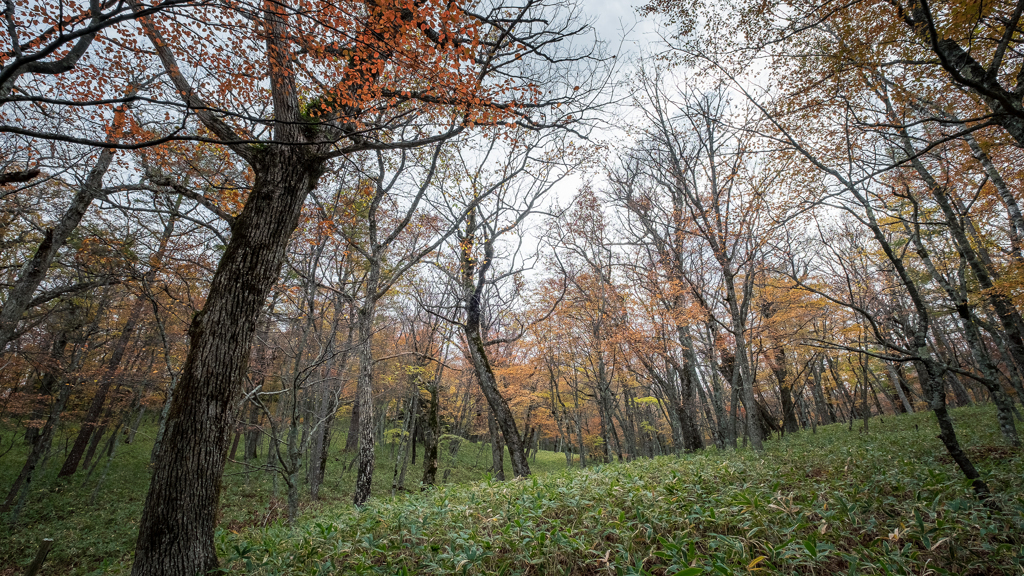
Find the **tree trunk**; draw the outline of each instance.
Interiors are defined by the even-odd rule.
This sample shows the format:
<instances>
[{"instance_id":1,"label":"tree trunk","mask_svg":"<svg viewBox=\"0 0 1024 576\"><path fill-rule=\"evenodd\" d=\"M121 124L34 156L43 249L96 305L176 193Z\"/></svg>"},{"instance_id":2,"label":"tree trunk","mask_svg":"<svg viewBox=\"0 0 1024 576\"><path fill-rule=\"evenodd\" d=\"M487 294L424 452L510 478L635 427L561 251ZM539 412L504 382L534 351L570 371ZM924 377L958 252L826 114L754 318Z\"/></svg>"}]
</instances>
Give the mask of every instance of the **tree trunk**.
<instances>
[{"instance_id":1,"label":"tree trunk","mask_svg":"<svg viewBox=\"0 0 1024 576\"><path fill-rule=\"evenodd\" d=\"M783 428L786 433L796 433L799 429L799 424L796 418L794 401L792 395L792 383L788 379L788 369L786 356L784 347L775 348L773 361L771 367L777 381L781 398L781 404L783 415Z\"/></svg>"},{"instance_id":2,"label":"tree trunk","mask_svg":"<svg viewBox=\"0 0 1024 576\"><path fill-rule=\"evenodd\" d=\"M358 421L358 468L354 498L355 506L362 506L368 499L372 490L372 481L375 463L373 396L373 377L372 334L376 303L376 293L380 276L380 259L371 259L366 282L364 300L358 311L357 316L359 340L358 349L360 364L357 386L357 395L356 400L360 409Z\"/></svg>"},{"instance_id":3,"label":"tree trunk","mask_svg":"<svg viewBox=\"0 0 1024 576\"><path fill-rule=\"evenodd\" d=\"M530 469L515 421L506 401L501 395L482 340L479 331L479 324L473 325L467 321L464 331L470 353L470 358L475 370L478 383L487 401L499 429L509 450L514 474L518 477L524 477L530 475Z\"/></svg>"},{"instance_id":4,"label":"tree trunk","mask_svg":"<svg viewBox=\"0 0 1024 576\"><path fill-rule=\"evenodd\" d=\"M818 420L822 425L832 424L836 422L833 414L830 410L824 395L822 384L822 361L819 356L812 361L811 371L813 384L811 388Z\"/></svg>"},{"instance_id":5,"label":"tree trunk","mask_svg":"<svg viewBox=\"0 0 1024 576\"><path fill-rule=\"evenodd\" d=\"M426 408L424 434L424 449L422 486L431 486L435 484L438 464L438 446L441 433L440 427L438 383L436 377L429 389L430 399Z\"/></svg>"},{"instance_id":6,"label":"tree trunk","mask_svg":"<svg viewBox=\"0 0 1024 576\"><path fill-rule=\"evenodd\" d=\"M219 568L213 540L229 430L232 423L260 312L279 274L289 238L297 226L304 200L319 178L324 164L304 147L273 146L257 154L253 160L254 186L240 215L235 219L230 239L214 275L203 310L194 317L189 330L190 346L170 407L163 444L153 474L141 519L132 576L170 575L193 576Z\"/></svg>"},{"instance_id":7,"label":"tree trunk","mask_svg":"<svg viewBox=\"0 0 1024 576\"><path fill-rule=\"evenodd\" d=\"M505 481L504 466L504 446L501 436L497 427L493 413L489 413L488 418L488 424L490 436L490 442L492 457L492 470L495 480L501 481Z\"/></svg>"}]
</instances>

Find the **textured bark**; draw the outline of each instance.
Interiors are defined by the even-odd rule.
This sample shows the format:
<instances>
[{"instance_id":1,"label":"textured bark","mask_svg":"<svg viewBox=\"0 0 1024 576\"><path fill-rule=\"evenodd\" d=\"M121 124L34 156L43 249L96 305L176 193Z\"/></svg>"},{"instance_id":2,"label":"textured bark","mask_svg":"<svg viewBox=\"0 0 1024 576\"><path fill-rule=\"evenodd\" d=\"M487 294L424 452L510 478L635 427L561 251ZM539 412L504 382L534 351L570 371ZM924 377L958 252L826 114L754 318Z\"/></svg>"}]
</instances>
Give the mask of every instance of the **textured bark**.
<instances>
[{"instance_id":1,"label":"textured bark","mask_svg":"<svg viewBox=\"0 0 1024 576\"><path fill-rule=\"evenodd\" d=\"M747 356L747 347L745 337L745 326L744 317L737 297L734 274L731 269L731 262L723 260L722 264L724 280L726 291L726 300L729 307L733 336L735 340L735 350L736 370L739 376L740 392L746 409L747 434L754 450L763 451L762 432L753 389L754 383Z\"/></svg>"},{"instance_id":2,"label":"textured bark","mask_svg":"<svg viewBox=\"0 0 1024 576\"><path fill-rule=\"evenodd\" d=\"M359 435L360 407L358 394L353 402L346 441L344 452L349 453L354 451L358 448Z\"/></svg>"},{"instance_id":3,"label":"textured bark","mask_svg":"<svg viewBox=\"0 0 1024 576\"><path fill-rule=\"evenodd\" d=\"M493 413L488 413L488 426L490 438L490 443L492 459L492 472L495 480L501 481L505 481L504 466L504 453L505 449L502 440L501 435L497 427Z\"/></svg>"},{"instance_id":4,"label":"textured bark","mask_svg":"<svg viewBox=\"0 0 1024 576\"><path fill-rule=\"evenodd\" d=\"M932 276L941 286L954 305L972 355L982 375L982 383L989 391L996 405L1001 430L1007 442L1014 446L1020 445L1012 412L1012 402L1005 394L996 377L997 370L983 343L969 299L964 289L953 285L935 267L917 229L912 229L905 224L916 247L918 255L926 265ZM967 260L983 288L988 290L990 302L999 314L1004 329L1011 343L1011 350L1015 349L1014 342L1020 340L1018 314L1014 307L992 291L992 282L987 266L982 262L967 238L963 226L954 211L944 190L919 159L914 159L913 165L921 178L925 181L944 214L960 254ZM971 401L956 374L947 373L951 386L960 405L969 405ZM908 135L903 131L902 140L905 151L912 152L913 148ZM940 331L936 330L935 335L952 355L952 349ZM1022 350L1017 345L1014 357L1019 363ZM978 149L975 154L984 154ZM978 146L974 143L972 149Z\"/></svg>"},{"instance_id":5,"label":"textured bark","mask_svg":"<svg viewBox=\"0 0 1024 576\"><path fill-rule=\"evenodd\" d=\"M530 469L516 423L507 402L501 394L486 350L482 333L482 298L484 289L487 284L487 273L494 257L493 238L484 243L484 257L479 264L473 252L475 237L478 232L475 214L471 213L467 218L465 235L461 239L460 270L462 277L462 299L465 315L462 327L469 354L469 359L474 368L477 382L482 391L509 450L513 471L516 477L530 476ZM580 438L582 449L582 434ZM581 462L583 457L581 449Z\"/></svg>"},{"instance_id":6,"label":"textured bark","mask_svg":"<svg viewBox=\"0 0 1024 576\"><path fill-rule=\"evenodd\" d=\"M683 436L683 445L685 450L690 452L704 449L704 441L698 422L698 414L697 389L701 386L697 369L697 359L689 329L685 326L677 326L677 336L682 349L683 361L680 372L680 402L679 407L682 411L679 418Z\"/></svg>"},{"instance_id":7,"label":"textured bark","mask_svg":"<svg viewBox=\"0 0 1024 576\"><path fill-rule=\"evenodd\" d=\"M999 82L999 71L989 71L955 40L938 36L932 23L934 18L927 3L916 0L911 0L902 11L903 21L925 41L938 58L940 64L952 78L955 83L979 96L992 113L992 120L1001 126L1016 142L1018 146L1024 147L1024 107L1020 94L1005 88Z\"/></svg>"},{"instance_id":8,"label":"textured bark","mask_svg":"<svg viewBox=\"0 0 1024 576\"><path fill-rule=\"evenodd\" d=\"M259 314L283 264L287 242L297 225L304 200L320 176L324 164L301 147L274 146L254 158L255 183L245 206L232 227L232 235L214 275L203 310L195 316L189 329L190 348L169 409L163 446L155 467L139 530L132 576L204 574L218 567L213 538L229 430L232 426Z\"/></svg>"},{"instance_id":9,"label":"textured bark","mask_svg":"<svg viewBox=\"0 0 1024 576\"><path fill-rule=\"evenodd\" d=\"M1014 194L1006 183L988 155L981 147L973 135L967 134L964 138L968 143L973 155L982 166L986 174L995 187L1006 209L1010 225L1008 229L1011 243L1014 249L1013 258L1024 261L1024 248L1022 244L1024 240L1024 219Z\"/></svg>"},{"instance_id":10,"label":"textured bark","mask_svg":"<svg viewBox=\"0 0 1024 576\"><path fill-rule=\"evenodd\" d=\"M431 486L435 484L438 464L438 445L441 433L440 426L438 382L434 382L429 389L430 399L426 406L423 431L424 439L424 449L422 486Z\"/></svg>"},{"instance_id":11,"label":"textured bark","mask_svg":"<svg viewBox=\"0 0 1024 576\"><path fill-rule=\"evenodd\" d=\"M704 448L703 437L698 426L696 410L696 399L695 388L700 384L694 382L695 373L686 361L684 369L680 375L680 403L676 407L679 416L684 450L688 452L698 451Z\"/></svg>"},{"instance_id":12,"label":"textured bark","mask_svg":"<svg viewBox=\"0 0 1024 576\"><path fill-rule=\"evenodd\" d=\"M605 462L611 462L614 455L618 454L618 460L622 460L622 452L614 424L614 415L615 400L611 389L602 345L598 339L596 384L597 384L599 414L601 425L601 436L604 440L603 449Z\"/></svg>"},{"instance_id":13,"label":"textured bark","mask_svg":"<svg viewBox=\"0 0 1024 576\"><path fill-rule=\"evenodd\" d=\"M786 357L784 348L780 346L774 350L774 356L771 368L779 386L783 415L783 427L786 433L794 433L798 431L799 425L796 418L794 401L792 395L792 383L788 378L788 370Z\"/></svg>"},{"instance_id":14,"label":"textured bark","mask_svg":"<svg viewBox=\"0 0 1024 576\"><path fill-rule=\"evenodd\" d=\"M478 384L483 392L493 414L497 425L509 450L513 471L516 477L530 476L530 469L515 421L506 401L501 395L481 338L478 323L474 332L467 321L467 326L464 331L470 349L471 361L475 369Z\"/></svg>"},{"instance_id":15,"label":"textured bark","mask_svg":"<svg viewBox=\"0 0 1024 576\"><path fill-rule=\"evenodd\" d=\"M812 376L812 384L811 389L817 415L818 421L823 425L835 423L835 418L833 413L829 408L828 404L825 398L822 386L822 361L819 357L812 360L811 372Z\"/></svg>"},{"instance_id":16,"label":"textured bark","mask_svg":"<svg viewBox=\"0 0 1024 576\"><path fill-rule=\"evenodd\" d=\"M376 305L376 293L380 270L380 262L371 260L366 286L367 293L359 309L357 318L359 337L358 349L360 364L357 386L357 402L360 408L358 424L358 468L354 498L355 505L362 506L368 499L371 494L375 460L373 399L373 382L372 331Z\"/></svg>"}]
</instances>

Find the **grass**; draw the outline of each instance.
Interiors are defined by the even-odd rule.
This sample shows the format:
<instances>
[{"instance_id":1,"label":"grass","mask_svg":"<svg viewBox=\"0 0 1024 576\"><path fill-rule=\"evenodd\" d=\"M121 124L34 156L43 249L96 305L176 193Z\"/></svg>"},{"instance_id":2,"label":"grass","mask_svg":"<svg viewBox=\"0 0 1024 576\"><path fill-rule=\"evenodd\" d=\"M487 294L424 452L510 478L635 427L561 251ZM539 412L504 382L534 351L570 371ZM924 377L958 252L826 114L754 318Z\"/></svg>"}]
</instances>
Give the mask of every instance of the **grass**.
<instances>
[{"instance_id":1,"label":"grass","mask_svg":"<svg viewBox=\"0 0 1024 576\"><path fill-rule=\"evenodd\" d=\"M81 471L71 478L57 479L56 474L77 431L76 427L65 428L54 441L53 453L39 478L34 481L24 509L16 525L10 525L10 516L0 516L0 576L20 574L36 554L41 538L53 538L56 542L46 561L48 571L79 575L122 570L130 561L149 480L148 463L156 424L148 421L140 429L133 444L119 446L113 465L94 504L90 498L105 464L105 458L88 482ZM226 468L221 503L220 524L226 530L239 530L270 525L281 521L286 511L286 487L282 479L275 480L269 472L252 472L247 476L241 463L229 463ZM325 480L317 502L309 501L308 487L303 487L301 508L307 516L323 509L350 507L357 467L349 466L354 455L342 453L346 434L340 429L335 435ZM489 477L491 469L490 444L463 442L455 458L442 449L438 474L439 483L447 469L449 483L463 484ZM0 454L15 440L14 449L0 457L0 500L4 497L24 464L28 448L20 440L23 429L0 428ZM375 497L390 497L395 457L393 446L384 445L377 448L377 462L373 490ZM530 467L540 475L566 468L564 455L541 451ZM420 446L416 464L408 467L405 487L417 489L422 473L422 450ZM264 441L258 464L266 464L266 445ZM506 453L506 477L512 477L511 467Z\"/></svg>"},{"instance_id":2,"label":"grass","mask_svg":"<svg viewBox=\"0 0 1024 576\"><path fill-rule=\"evenodd\" d=\"M928 413L872 420L869 436L836 425L770 442L764 453L704 451L698 454L566 470L563 456L548 453L535 468L551 471L523 481L448 484L426 492L374 498L363 510L355 510L348 501L338 463L328 473L330 498L306 507L293 527L271 517L254 517L272 509L263 483L240 483L240 477L229 477L217 545L226 571L259 574L586 574L695 576L699 574L1021 574L1024 568L1024 456L1002 446L991 405L953 411L962 440L996 495L999 512L980 505L938 442L933 417ZM116 574L127 571L134 526L103 524L136 520L145 482L136 478L119 485L111 482L106 506L82 507L72 486L41 500L35 507L43 509L59 494L75 512L63 519L40 520L38 525L61 529L49 565L84 573L102 568ZM0 533L0 565L26 564L41 531L29 523ZM466 444L451 479L466 480L484 475L490 452ZM388 484L391 467L379 466Z\"/></svg>"}]
</instances>

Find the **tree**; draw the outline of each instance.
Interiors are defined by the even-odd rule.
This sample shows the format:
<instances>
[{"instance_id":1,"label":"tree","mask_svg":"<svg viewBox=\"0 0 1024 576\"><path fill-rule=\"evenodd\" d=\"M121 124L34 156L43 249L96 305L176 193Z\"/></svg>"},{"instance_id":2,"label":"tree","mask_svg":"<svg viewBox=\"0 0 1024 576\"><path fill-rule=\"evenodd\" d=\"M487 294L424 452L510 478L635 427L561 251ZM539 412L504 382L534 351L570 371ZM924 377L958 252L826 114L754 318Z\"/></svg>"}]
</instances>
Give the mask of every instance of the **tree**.
<instances>
[{"instance_id":1,"label":"tree","mask_svg":"<svg viewBox=\"0 0 1024 576\"><path fill-rule=\"evenodd\" d=\"M203 132L241 158L251 169L252 187L231 228L231 236L213 278L205 304L190 326L191 345L171 406L165 438L140 523L133 574L204 573L217 567L213 530L227 438L259 313L283 263L285 248L309 193L316 187L330 160L361 150L411 148L443 141L477 123L492 123L510 116L541 128L528 117L529 108L568 100L561 93L545 98L517 78L536 54L550 55L552 41L580 30L561 27L535 17L545 8L539 3L469 7L356 2L317 7L277 4L202 8L201 28L185 12L140 18L141 26L182 105L201 122ZM269 123L250 111L265 80L273 109ZM184 72L194 66L206 87ZM132 7L137 13L145 9L137 2Z\"/></svg>"}]
</instances>

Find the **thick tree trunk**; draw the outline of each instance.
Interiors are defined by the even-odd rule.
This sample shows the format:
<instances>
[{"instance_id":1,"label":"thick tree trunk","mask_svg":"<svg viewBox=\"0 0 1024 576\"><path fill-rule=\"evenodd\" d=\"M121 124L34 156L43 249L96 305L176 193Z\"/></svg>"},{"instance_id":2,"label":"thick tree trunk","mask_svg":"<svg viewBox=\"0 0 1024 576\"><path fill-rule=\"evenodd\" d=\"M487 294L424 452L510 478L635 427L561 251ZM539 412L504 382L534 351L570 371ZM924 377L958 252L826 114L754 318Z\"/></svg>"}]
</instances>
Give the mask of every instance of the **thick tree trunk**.
<instances>
[{"instance_id":1,"label":"thick tree trunk","mask_svg":"<svg viewBox=\"0 0 1024 576\"><path fill-rule=\"evenodd\" d=\"M132 576L180 575L192 576L209 572L219 567L213 542L228 433L231 427L260 311L280 272L289 238L296 228L303 203L322 172L323 160L312 157L304 147L272 146L253 159L254 185L244 208L232 227L232 234L214 276L203 310L194 317L189 330L190 348L172 399L162 447L154 471L141 519Z\"/></svg>"},{"instance_id":2,"label":"thick tree trunk","mask_svg":"<svg viewBox=\"0 0 1024 576\"><path fill-rule=\"evenodd\" d=\"M792 383L788 379L788 370L786 357L784 348L780 347L776 348L772 365L772 370L778 383L781 400L781 404L783 415L783 428L786 433L794 433L799 430L799 424L796 418L794 401L792 395Z\"/></svg>"},{"instance_id":3,"label":"thick tree trunk","mask_svg":"<svg viewBox=\"0 0 1024 576\"><path fill-rule=\"evenodd\" d=\"M684 326L677 326L677 337L682 348L683 360L680 376L680 403L678 409L681 409L679 418L683 436L683 446L686 451L691 452L704 449L704 441L698 422L697 388L701 386L696 368L697 360L692 339L688 327Z\"/></svg>"},{"instance_id":4,"label":"thick tree trunk","mask_svg":"<svg viewBox=\"0 0 1024 576\"><path fill-rule=\"evenodd\" d=\"M359 434L360 408L358 394L353 402L346 441L343 451L347 453L355 451L358 446Z\"/></svg>"},{"instance_id":5,"label":"thick tree trunk","mask_svg":"<svg viewBox=\"0 0 1024 576\"><path fill-rule=\"evenodd\" d=\"M483 392L499 429L509 450L513 472L516 477L530 476L530 469L515 421L506 401L498 389L495 377L478 331L474 332L467 327L464 331L470 351L471 360L476 372L478 384Z\"/></svg>"},{"instance_id":6,"label":"thick tree trunk","mask_svg":"<svg viewBox=\"0 0 1024 576\"><path fill-rule=\"evenodd\" d=\"M368 499L372 490L372 481L375 464L373 392L372 332L376 306L376 293L380 276L380 262L376 259L371 259L366 281L364 300L357 313L359 342L358 347L360 365L357 383L357 403L360 409L358 421L358 468L354 498L355 506L362 506Z\"/></svg>"},{"instance_id":7,"label":"thick tree trunk","mask_svg":"<svg viewBox=\"0 0 1024 576\"><path fill-rule=\"evenodd\" d=\"M684 450L688 452L695 452L704 448L703 437L700 431L697 420L695 387L700 384L692 381L693 375L689 367L684 365L684 369L680 376L681 390L681 402L675 406L680 423Z\"/></svg>"},{"instance_id":8,"label":"thick tree trunk","mask_svg":"<svg viewBox=\"0 0 1024 576\"><path fill-rule=\"evenodd\" d=\"M438 445L441 433L440 424L438 383L436 379L429 388L430 400L426 407L424 434L424 449L422 486L431 486L435 484L438 465Z\"/></svg>"},{"instance_id":9,"label":"thick tree trunk","mask_svg":"<svg viewBox=\"0 0 1024 576\"><path fill-rule=\"evenodd\" d=\"M504 466L504 445L494 417L493 413L488 413L488 426L490 437L490 443L492 458L492 472L495 480L501 481L505 481Z\"/></svg>"},{"instance_id":10,"label":"thick tree trunk","mask_svg":"<svg viewBox=\"0 0 1024 576\"><path fill-rule=\"evenodd\" d=\"M830 409L824 395L822 384L822 361L820 357L812 360L811 371L813 382L811 389L817 415L818 421L823 425L835 423L834 415Z\"/></svg>"}]
</instances>

